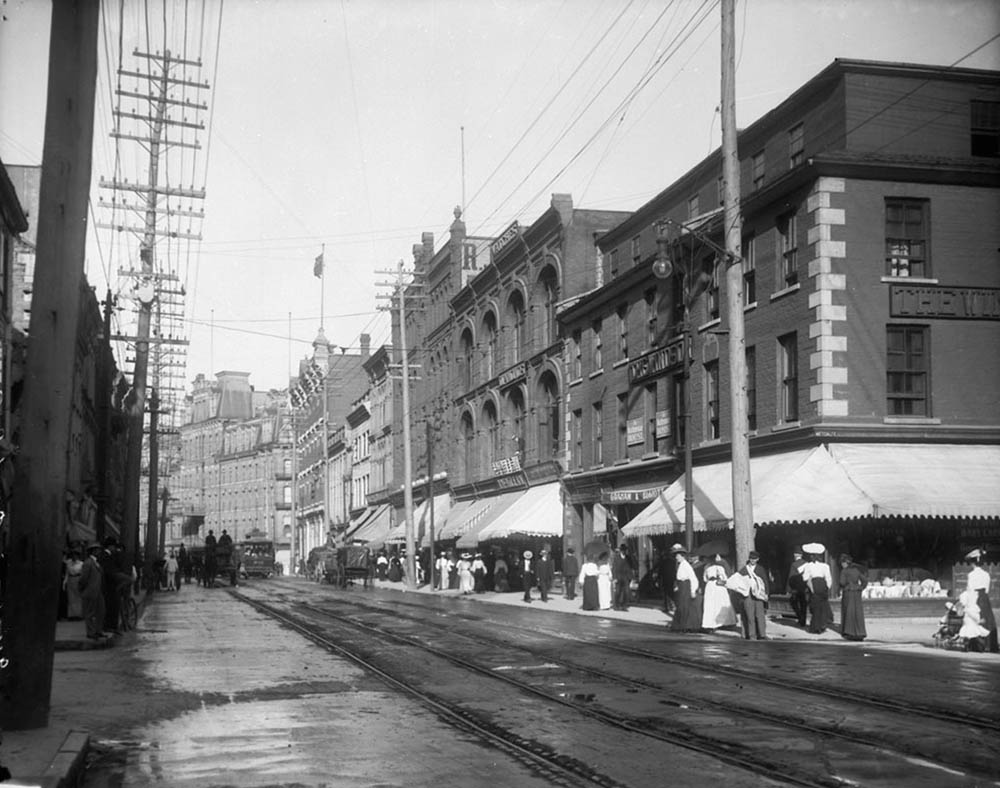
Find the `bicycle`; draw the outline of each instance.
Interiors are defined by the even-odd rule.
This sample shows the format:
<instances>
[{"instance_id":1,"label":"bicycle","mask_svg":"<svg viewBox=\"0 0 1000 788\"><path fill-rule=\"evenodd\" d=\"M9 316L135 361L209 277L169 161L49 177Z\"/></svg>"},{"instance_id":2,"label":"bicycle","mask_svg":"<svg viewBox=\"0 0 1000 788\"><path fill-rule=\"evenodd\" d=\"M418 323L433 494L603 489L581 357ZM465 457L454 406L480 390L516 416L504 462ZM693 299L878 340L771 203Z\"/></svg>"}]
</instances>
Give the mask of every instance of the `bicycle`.
<instances>
[{"instance_id":1,"label":"bicycle","mask_svg":"<svg viewBox=\"0 0 1000 788\"><path fill-rule=\"evenodd\" d=\"M138 621L138 606L131 592L131 581L127 584L123 584L119 589L119 627L122 633L135 629Z\"/></svg>"}]
</instances>

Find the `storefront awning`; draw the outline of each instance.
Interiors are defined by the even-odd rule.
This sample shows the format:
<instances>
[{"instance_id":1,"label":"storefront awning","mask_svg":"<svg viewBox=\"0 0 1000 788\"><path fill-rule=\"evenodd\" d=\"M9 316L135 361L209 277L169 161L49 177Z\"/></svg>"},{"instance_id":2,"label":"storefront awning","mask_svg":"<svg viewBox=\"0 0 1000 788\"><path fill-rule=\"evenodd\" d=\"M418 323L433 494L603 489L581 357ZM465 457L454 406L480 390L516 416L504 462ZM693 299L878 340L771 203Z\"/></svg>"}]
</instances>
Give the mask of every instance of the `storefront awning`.
<instances>
[{"instance_id":1,"label":"storefront awning","mask_svg":"<svg viewBox=\"0 0 1000 788\"><path fill-rule=\"evenodd\" d=\"M490 527L522 497L527 493L523 490L514 490L479 500L489 503L480 514L476 523L467 529L457 541L456 546L460 548L475 548L479 543L481 533Z\"/></svg>"},{"instance_id":2,"label":"storefront awning","mask_svg":"<svg viewBox=\"0 0 1000 788\"><path fill-rule=\"evenodd\" d=\"M385 542L387 536L392 529L391 516L392 512L389 503L377 507L354 528L345 533L344 541L348 543L353 542L363 542L373 549L379 549Z\"/></svg>"},{"instance_id":3,"label":"storefront awning","mask_svg":"<svg viewBox=\"0 0 1000 788\"><path fill-rule=\"evenodd\" d=\"M428 541L429 537L425 538L425 534L429 534L430 514L429 499L423 501L414 509L413 516L415 543L419 546L426 546L423 542ZM435 531L446 519L451 507L451 499L450 492L434 496L434 517ZM405 520L395 527L389 535L385 542L392 544L406 544L406 525Z\"/></svg>"},{"instance_id":4,"label":"storefront awning","mask_svg":"<svg viewBox=\"0 0 1000 788\"><path fill-rule=\"evenodd\" d=\"M831 444L829 448L823 447L751 458L750 469L754 524L759 526L778 523L831 521L867 517L908 516L943 517L1000 517L1000 447L920 444ZM693 469L694 530L730 529L732 521L731 463L723 462ZM659 497L621 530L628 536L680 533L684 530L684 476L674 481Z\"/></svg>"},{"instance_id":5,"label":"storefront awning","mask_svg":"<svg viewBox=\"0 0 1000 788\"><path fill-rule=\"evenodd\" d=\"M487 541L491 539L502 539L517 535L539 537L560 538L563 533L563 506L559 481L528 488L506 511L478 533L478 541Z\"/></svg>"},{"instance_id":6,"label":"storefront awning","mask_svg":"<svg viewBox=\"0 0 1000 788\"><path fill-rule=\"evenodd\" d=\"M478 498L458 502L451 510L443 528L435 536L436 541L444 541L458 538L477 526L493 504L499 498Z\"/></svg>"}]
</instances>

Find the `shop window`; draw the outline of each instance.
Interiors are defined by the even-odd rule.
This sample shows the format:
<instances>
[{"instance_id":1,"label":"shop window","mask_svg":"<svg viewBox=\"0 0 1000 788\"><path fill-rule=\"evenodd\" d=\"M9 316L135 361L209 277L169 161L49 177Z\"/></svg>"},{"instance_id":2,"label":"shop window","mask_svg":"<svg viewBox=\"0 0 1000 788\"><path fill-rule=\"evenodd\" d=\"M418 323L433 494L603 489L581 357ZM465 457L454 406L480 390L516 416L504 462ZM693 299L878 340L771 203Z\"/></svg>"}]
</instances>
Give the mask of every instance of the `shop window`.
<instances>
[{"instance_id":1,"label":"shop window","mask_svg":"<svg viewBox=\"0 0 1000 788\"><path fill-rule=\"evenodd\" d=\"M886 275L893 277L925 277L930 275L928 256L927 210L928 204L926 200L890 198L886 200L885 206L886 248Z\"/></svg>"},{"instance_id":2,"label":"shop window","mask_svg":"<svg viewBox=\"0 0 1000 788\"><path fill-rule=\"evenodd\" d=\"M929 357L927 345L928 328L920 326L887 326L887 414L891 416L910 416L925 417L930 416L928 377Z\"/></svg>"}]
</instances>

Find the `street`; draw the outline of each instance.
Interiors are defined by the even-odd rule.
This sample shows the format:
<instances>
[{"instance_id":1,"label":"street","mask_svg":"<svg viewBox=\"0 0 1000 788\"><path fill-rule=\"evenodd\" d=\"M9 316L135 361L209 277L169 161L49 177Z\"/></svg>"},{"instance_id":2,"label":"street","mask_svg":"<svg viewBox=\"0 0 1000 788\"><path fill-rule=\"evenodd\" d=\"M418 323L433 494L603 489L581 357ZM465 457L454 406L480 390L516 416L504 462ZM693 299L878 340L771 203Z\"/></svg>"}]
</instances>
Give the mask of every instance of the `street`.
<instances>
[{"instance_id":1,"label":"street","mask_svg":"<svg viewBox=\"0 0 1000 788\"><path fill-rule=\"evenodd\" d=\"M667 633L666 627L546 611L543 605L485 605L468 598L327 586L286 579L250 583L232 591L187 586L177 595L159 594L148 608L134 641L119 652L126 692L97 717L86 786L323 785L650 785L660 783L667 768L673 784L696 786L725 780L728 785L985 785L1000 782L999 719L993 702L1000 687L1000 666L994 659L804 642L748 642L735 638Z\"/></svg>"}]
</instances>

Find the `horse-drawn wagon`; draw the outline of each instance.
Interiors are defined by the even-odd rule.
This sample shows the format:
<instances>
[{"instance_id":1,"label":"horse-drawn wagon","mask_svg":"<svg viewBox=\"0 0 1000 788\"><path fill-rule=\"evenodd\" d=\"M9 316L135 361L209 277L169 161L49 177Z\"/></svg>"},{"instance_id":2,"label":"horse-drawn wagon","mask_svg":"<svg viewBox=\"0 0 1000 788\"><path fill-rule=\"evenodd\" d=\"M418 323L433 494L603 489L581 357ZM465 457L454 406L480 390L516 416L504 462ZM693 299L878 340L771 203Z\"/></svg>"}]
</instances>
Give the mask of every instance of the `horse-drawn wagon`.
<instances>
[{"instance_id":1,"label":"horse-drawn wagon","mask_svg":"<svg viewBox=\"0 0 1000 788\"><path fill-rule=\"evenodd\" d=\"M307 563L309 575L319 582L324 582L344 588L350 583L360 582L367 588L374 575L374 563L371 549L364 545L330 546L317 547L310 551Z\"/></svg>"}]
</instances>

